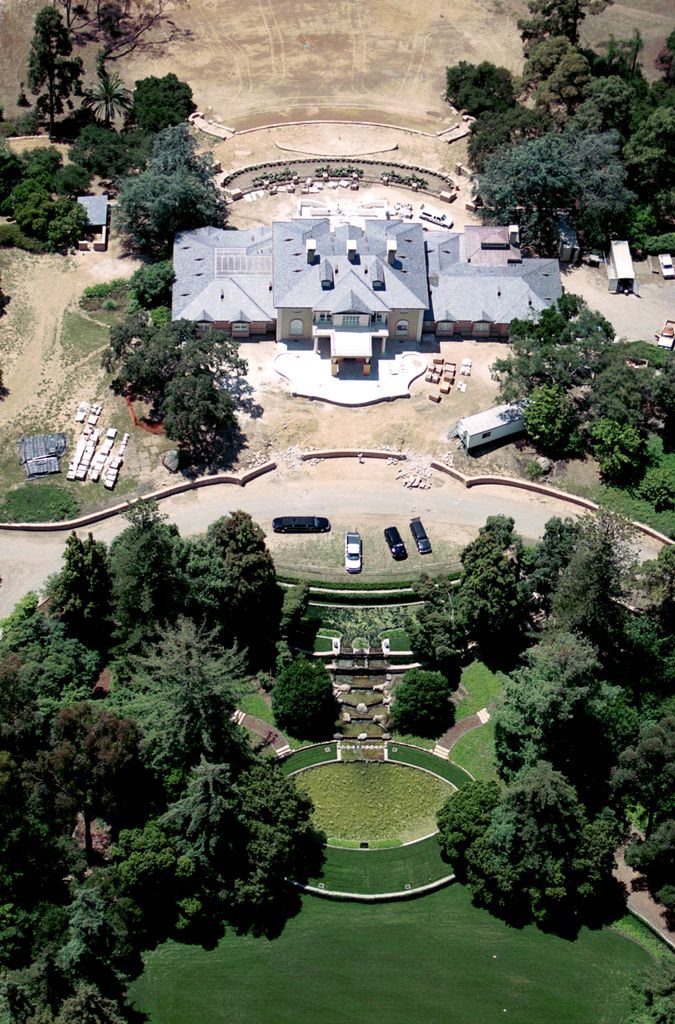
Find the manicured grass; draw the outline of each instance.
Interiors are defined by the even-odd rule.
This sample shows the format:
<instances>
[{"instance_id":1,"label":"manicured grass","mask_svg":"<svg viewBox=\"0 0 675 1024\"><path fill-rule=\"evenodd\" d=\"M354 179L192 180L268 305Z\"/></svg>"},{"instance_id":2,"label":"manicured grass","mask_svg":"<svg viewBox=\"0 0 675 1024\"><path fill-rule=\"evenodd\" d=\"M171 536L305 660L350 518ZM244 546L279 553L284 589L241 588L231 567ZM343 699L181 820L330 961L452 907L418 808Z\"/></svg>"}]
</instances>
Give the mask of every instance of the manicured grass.
<instances>
[{"instance_id":1,"label":"manicured grass","mask_svg":"<svg viewBox=\"0 0 675 1024\"><path fill-rule=\"evenodd\" d=\"M38 480L25 483L7 494L0 507L0 521L11 522L53 522L76 517L80 510L80 503L72 492L65 487L45 481Z\"/></svg>"},{"instance_id":2,"label":"manicured grass","mask_svg":"<svg viewBox=\"0 0 675 1024\"><path fill-rule=\"evenodd\" d=\"M498 780L494 746L494 725L492 719L484 725L462 736L454 746L451 755L454 761L476 778L484 780Z\"/></svg>"},{"instance_id":3,"label":"manicured grass","mask_svg":"<svg viewBox=\"0 0 675 1024\"><path fill-rule=\"evenodd\" d=\"M450 761L446 761L429 753L402 745L402 743L390 742L388 752L388 760L420 767L437 774L459 789L471 779L462 768Z\"/></svg>"},{"instance_id":4,"label":"manicured grass","mask_svg":"<svg viewBox=\"0 0 675 1024\"><path fill-rule=\"evenodd\" d=\"M273 725L273 718L270 704L261 693L250 693L240 698L237 703L238 708L246 713L258 718Z\"/></svg>"},{"instance_id":5,"label":"manicured grass","mask_svg":"<svg viewBox=\"0 0 675 1024\"><path fill-rule=\"evenodd\" d=\"M375 905L345 904L305 896L301 912L289 921L279 939L239 937L231 930L213 951L170 943L148 956L146 972L130 989L137 1007L149 1013L150 1024L293 1024L300 1022L339 1024L380 1016L390 1024L492 1024L498 1020L521 1024L613 1024L627 1020L631 985L651 961L641 946L612 931L583 931L573 943L528 927L516 931L472 906L466 889L455 884L420 900ZM350 856L368 858L379 855L364 853Z\"/></svg>"},{"instance_id":6,"label":"manicured grass","mask_svg":"<svg viewBox=\"0 0 675 1024\"><path fill-rule=\"evenodd\" d=\"M412 734L399 733L395 733L395 737L397 742L410 744L422 747L430 751L432 751L436 744L436 740L416 736Z\"/></svg>"},{"instance_id":7,"label":"manicured grass","mask_svg":"<svg viewBox=\"0 0 675 1024\"><path fill-rule=\"evenodd\" d=\"M461 685L467 690L467 696L456 705L456 720L458 721L470 716L491 703L501 694L503 687L503 678L494 673L481 662L475 660L463 670L461 677Z\"/></svg>"},{"instance_id":8,"label":"manicured grass","mask_svg":"<svg viewBox=\"0 0 675 1024\"><path fill-rule=\"evenodd\" d=\"M333 741L309 747L300 748L282 762L283 772L288 775L308 767L337 759L337 743Z\"/></svg>"},{"instance_id":9,"label":"manicured grass","mask_svg":"<svg viewBox=\"0 0 675 1024\"><path fill-rule=\"evenodd\" d=\"M442 859L439 845L435 835L410 845L383 849L358 850L335 847L324 847L325 858L320 875L310 881L311 885L333 892L367 894L404 892L406 888L415 889L447 877L452 873L451 866Z\"/></svg>"},{"instance_id":10,"label":"manicured grass","mask_svg":"<svg viewBox=\"0 0 675 1024\"><path fill-rule=\"evenodd\" d=\"M409 636L405 629L400 628L398 629L384 630L380 635L382 639L388 639L389 643L390 651L394 652L411 650L411 644Z\"/></svg>"},{"instance_id":11,"label":"manicured grass","mask_svg":"<svg viewBox=\"0 0 675 1024\"><path fill-rule=\"evenodd\" d=\"M398 839L406 843L436 831L436 814L452 792L445 782L415 768L381 762L349 762L314 767L295 777L296 786L310 797L314 805L313 821L317 829L326 835L327 839L365 841Z\"/></svg>"}]
</instances>

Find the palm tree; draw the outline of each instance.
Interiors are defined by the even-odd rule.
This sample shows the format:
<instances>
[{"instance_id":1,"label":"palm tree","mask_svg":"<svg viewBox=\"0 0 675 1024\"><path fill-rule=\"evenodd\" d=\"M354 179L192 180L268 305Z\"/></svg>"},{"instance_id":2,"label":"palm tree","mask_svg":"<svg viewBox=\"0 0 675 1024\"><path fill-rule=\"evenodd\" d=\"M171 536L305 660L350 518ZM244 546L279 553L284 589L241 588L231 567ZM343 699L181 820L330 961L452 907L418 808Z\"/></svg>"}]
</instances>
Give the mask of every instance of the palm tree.
<instances>
[{"instance_id":1,"label":"palm tree","mask_svg":"<svg viewBox=\"0 0 675 1024\"><path fill-rule=\"evenodd\" d=\"M117 115L128 112L131 107L131 96L129 91L124 85L118 73L109 74L106 70L103 62L99 61L97 72L97 84L85 92L83 107L91 109L96 119L108 129Z\"/></svg>"}]
</instances>

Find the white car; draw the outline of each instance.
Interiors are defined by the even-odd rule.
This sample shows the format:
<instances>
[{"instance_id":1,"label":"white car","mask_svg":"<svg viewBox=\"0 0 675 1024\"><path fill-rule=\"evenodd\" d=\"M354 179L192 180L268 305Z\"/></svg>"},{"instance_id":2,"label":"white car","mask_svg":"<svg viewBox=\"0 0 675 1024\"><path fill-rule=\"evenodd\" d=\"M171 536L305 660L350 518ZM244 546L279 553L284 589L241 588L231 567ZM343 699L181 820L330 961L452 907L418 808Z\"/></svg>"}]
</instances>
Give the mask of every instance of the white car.
<instances>
[{"instance_id":1,"label":"white car","mask_svg":"<svg viewBox=\"0 0 675 1024\"><path fill-rule=\"evenodd\" d=\"M667 279L675 279L675 268L670 254L659 254L658 258L660 265L663 277Z\"/></svg>"},{"instance_id":2,"label":"white car","mask_svg":"<svg viewBox=\"0 0 675 1024\"><path fill-rule=\"evenodd\" d=\"M361 571L362 567L362 543L359 533L355 532L347 532L345 535L345 568L348 573L357 573Z\"/></svg>"}]
</instances>

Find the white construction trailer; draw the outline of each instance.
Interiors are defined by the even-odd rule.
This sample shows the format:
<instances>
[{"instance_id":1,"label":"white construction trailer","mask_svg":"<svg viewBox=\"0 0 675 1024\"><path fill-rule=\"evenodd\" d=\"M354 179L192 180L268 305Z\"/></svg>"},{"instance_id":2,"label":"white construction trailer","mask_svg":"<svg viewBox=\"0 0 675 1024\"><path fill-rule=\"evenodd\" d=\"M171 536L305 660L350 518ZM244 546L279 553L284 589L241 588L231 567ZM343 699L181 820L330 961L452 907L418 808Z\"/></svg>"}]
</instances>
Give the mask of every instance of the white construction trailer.
<instances>
[{"instance_id":1,"label":"white construction trailer","mask_svg":"<svg viewBox=\"0 0 675 1024\"><path fill-rule=\"evenodd\" d=\"M607 257L606 264L609 291L613 293L639 294L639 288L633 265L628 242L624 241L612 241L610 245L610 251Z\"/></svg>"},{"instance_id":2,"label":"white construction trailer","mask_svg":"<svg viewBox=\"0 0 675 1024\"><path fill-rule=\"evenodd\" d=\"M492 444L497 441L506 439L516 434L523 432L525 428L524 407L522 403L503 405L460 419L451 436L458 436L465 448L469 451L483 445Z\"/></svg>"}]
</instances>

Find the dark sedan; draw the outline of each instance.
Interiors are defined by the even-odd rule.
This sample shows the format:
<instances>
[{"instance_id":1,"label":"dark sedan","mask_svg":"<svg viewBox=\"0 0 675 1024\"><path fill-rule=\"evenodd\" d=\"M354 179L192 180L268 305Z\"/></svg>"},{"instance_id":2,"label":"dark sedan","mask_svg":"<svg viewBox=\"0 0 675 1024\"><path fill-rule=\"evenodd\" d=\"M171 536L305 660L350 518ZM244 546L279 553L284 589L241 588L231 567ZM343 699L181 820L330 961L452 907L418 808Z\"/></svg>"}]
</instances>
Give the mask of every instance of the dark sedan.
<instances>
[{"instance_id":1,"label":"dark sedan","mask_svg":"<svg viewBox=\"0 0 675 1024\"><path fill-rule=\"evenodd\" d=\"M395 527L389 527L384 530L384 537L394 560L402 560L408 557L405 545L397 528Z\"/></svg>"}]
</instances>

